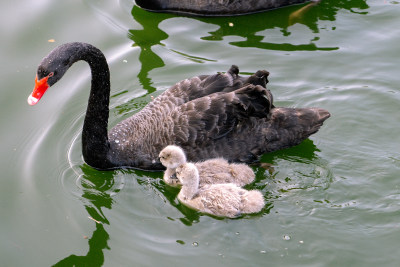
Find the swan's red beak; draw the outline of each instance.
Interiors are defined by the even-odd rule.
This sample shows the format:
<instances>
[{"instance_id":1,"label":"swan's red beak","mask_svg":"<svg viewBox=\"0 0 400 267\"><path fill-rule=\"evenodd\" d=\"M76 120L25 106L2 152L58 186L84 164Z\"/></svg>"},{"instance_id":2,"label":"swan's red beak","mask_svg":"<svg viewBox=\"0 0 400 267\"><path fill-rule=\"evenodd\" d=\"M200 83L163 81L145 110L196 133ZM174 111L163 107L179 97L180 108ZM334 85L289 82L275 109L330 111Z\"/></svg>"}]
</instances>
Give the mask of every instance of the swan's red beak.
<instances>
[{"instance_id":1,"label":"swan's red beak","mask_svg":"<svg viewBox=\"0 0 400 267\"><path fill-rule=\"evenodd\" d=\"M49 75L39 80L38 79L36 75L35 80L35 86L33 91L29 97L28 98L28 104L30 105L34 105L38 102L49 87L48 83L47 82L49 77L51 77L51 75Z\"/></svg>"}]
</instances>

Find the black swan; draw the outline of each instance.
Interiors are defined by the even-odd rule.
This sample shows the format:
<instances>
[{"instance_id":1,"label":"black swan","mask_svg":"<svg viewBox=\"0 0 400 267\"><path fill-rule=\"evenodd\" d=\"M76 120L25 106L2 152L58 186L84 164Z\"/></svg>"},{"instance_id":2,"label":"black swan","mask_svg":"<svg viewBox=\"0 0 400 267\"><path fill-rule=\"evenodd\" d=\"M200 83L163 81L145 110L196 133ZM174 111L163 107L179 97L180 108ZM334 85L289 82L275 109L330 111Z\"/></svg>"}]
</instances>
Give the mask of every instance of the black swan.
<instances>
[{"instance_id":1,"label":"black swan","mask_svg":"<svg viewBox=\"0 0 400 267\"><path fill-rule=\"evenodd\" d=\"M155 0L135 0L136 4L143 9L155 12L163 12L180 13L201 16L221 16L240 15L253 13L295 4L299 4L312 1L310 0L221 0Z\"/></svg>"},{"instance_id":2,"label":"black swan","mask_svg":"<svg viewBox=\"0 0 400 267\"><path fill-rule=\"evenodd\" d=\"M241 163L229 163L225 158L215 158L194 163L199 172L200 180L199 179L200 186L207 184L228 183L232 183L242 187L254 181L255 175L252 169L247 164ZM163 178L165 183L172 186L181 186L175 172L177 167L187 163L186 155L180 147L173 145L169 145L162 150L159 155L160 161L167 169L165 170Z\"/></svg>"},{"instance_id":3,"label":"black swan","mask_svg":"<svg viewBox=\"0 0 400 267\"><path fill-rule=\"evenodd\" d=\"M296 145L318 130L323 123L330 115L328 111L318 108L279 108L273 106L271 93L266 88L268 72L261 70L248 77L240 77L238 67L232 66L226 74L202 75L181 81L170 88L157 97L138 113L116 125L107 133L109 112L110 76L106 58L100 50L89 44L75 42L58 46L45 57L38 67L34 90L27 100L30 105L36 104L48 88L56 83L74 63L80 60L86 61L90 65L92 78L90 94L82 132L82 150L85 162L96 169L133 168L148 170L164 170L158 156L160 151L168 145L175 144L181 147L186 153L189 161L198 161L221 156L231 162L254 162L261 154Z\"/></svg>"}]
</instances>

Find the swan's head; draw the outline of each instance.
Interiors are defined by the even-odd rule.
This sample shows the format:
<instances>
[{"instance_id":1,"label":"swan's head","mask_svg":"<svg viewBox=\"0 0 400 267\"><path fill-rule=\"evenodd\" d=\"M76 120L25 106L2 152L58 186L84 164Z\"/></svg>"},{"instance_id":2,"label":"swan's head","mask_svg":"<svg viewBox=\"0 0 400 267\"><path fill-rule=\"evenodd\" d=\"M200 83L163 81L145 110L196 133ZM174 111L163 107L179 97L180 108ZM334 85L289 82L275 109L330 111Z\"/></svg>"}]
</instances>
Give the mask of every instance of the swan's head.
<instances>
[{"instance_id":1,"label":"swan's head","mask_svg":"<svg viewBox=\"0 0 400 267\"><path fill-rule=\"evenodd\" d=\"M176 168L176 175L182 185L186 185L197 184L198 186L199 180L199 175L197 167L192 163L188 163L181 165Z\"/></svg>"},{"instance_id":2,"label":"swan's head","mask_svg":"<svg viewBox=\"0 0 400 267\"><path fill-rule=\"evenodd\" d=\"M41 98L47 90L50 87L60 80L73 63L78 60L79 53L78 49L85 44L79 43L68 43L59 46L54 49L43 59L38 67L35 80L35 86L32 93L28 98L28 103L31 105L35 105Z\"/></svg>"},{"instance_id":3,"label":"swan's head","mask_svg":"<svg viewBox=\"0 0 400 267\"><path fill-rule=\"evenodd\" d=\"M186 163L186 157L184 151L180 147L173 145L169 145L162 150L159 155L160 160L163 165L168 168L174 169L183 164Z\"/></svg>"}]
</instances>

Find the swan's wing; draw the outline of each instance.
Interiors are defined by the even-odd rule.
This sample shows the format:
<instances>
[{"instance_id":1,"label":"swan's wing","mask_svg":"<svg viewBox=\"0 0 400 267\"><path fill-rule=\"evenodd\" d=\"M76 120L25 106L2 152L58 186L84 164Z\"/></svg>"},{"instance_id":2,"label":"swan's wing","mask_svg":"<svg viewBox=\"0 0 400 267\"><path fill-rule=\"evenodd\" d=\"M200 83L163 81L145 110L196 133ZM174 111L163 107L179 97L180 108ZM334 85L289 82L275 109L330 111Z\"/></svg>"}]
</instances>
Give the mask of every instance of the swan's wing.
<instances>
[{"instance_id":1,"label":"swan's wing","mask_svg":"<svg viewBox=\"0 0 400 267\"><path fill-rule=\"evenodd\" d=\"M272 105L272 97L270 92L261 86L248 85L235 91L226 93L216 93L200 98L194 100L177 107L170 115L174 125L173 132L175 144L181 145L183 147L192 147L203 146L220 138L225 136L235 130L236 126L242 121L246 120L250 117L265 117L268 115Z\"/></svg>"},{"instance_id":2,"label":"swan's wing","mask_svg":"<svg viewBox=\"0 0 400 267\"><path fill-rule=\"evenodd\" d=\"M186 79L178 83L171 87L154 100L154 104L159 105L163 103L168 102L174 105L178 106L193 100L199 98L219 92L230 92L238 89L247 84L259 85L265 88L268 81L267 78L269 74L267 71L263 70L258 71L254 74L248 77L243 77L239 75L239 68L233 64L230 69L225 73L219 73L212 75L201 75L188 79Z\"/></svg>"}]
</instances>

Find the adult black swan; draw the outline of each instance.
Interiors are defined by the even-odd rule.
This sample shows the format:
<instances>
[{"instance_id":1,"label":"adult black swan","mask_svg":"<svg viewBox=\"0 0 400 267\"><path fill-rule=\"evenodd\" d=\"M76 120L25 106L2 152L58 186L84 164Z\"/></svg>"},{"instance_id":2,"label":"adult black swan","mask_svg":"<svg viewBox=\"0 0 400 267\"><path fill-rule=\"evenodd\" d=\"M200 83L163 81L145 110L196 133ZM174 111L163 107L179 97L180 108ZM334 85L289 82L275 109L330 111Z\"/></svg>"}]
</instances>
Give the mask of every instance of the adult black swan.
<instances>
[{"instance_id":1,"label":"adult black swan","mask_svg":"<svg viewBox=\"0 0 400 267\"><path fill-rule=\"evenodd\" d=\"M173 144L180 146L187 154L188 161L198 161L210 158L223 157L232 162L252 162L264 153L296 145L318 130L322 124L330 115L328 111L318 108L278 108L273 106L271 93L266 87L268 72L264 70L258 71L249 77L240 77L238 67L232 66L226 74L202 75L184 80L176 84L157 97L138 113L118 124L107 133L109 112L110 78L108 65L105 57L100 50L89 44L75 42L61 45L44 58L38 67L34 90L27 100L30 105L36 104L48 88L56 83L75 62L83 59L90 65L92 77L91 88L82 135L82 147L84 160L91 166L98 169L131 168L150 170L160 170L164 169L158 158L159 153L165 146Z\"/></svg>"},{"instance_id":2,"label":"adult black swan","mask_svg":"<svg viewBox=\"0 0 400 267\"><path fill-rule=\"evenodd\" d=\"M140 7L149 11L179 13L201 16L223 16L240 15L253 13L295 4L310 2L310 0L135 0L136 4Z\"/></svg>"}]
</instances>

